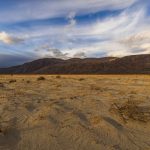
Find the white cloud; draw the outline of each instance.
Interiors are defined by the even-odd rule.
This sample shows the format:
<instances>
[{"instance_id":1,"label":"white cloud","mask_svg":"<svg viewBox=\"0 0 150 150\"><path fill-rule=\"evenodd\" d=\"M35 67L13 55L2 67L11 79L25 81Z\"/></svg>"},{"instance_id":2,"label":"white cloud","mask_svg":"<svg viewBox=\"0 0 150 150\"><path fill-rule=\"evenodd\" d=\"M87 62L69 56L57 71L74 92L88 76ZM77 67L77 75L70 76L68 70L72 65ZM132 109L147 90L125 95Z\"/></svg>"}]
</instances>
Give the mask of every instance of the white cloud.
<instances>
[{"instance_id":1,"label":"white cloud","mask_svg":"<svg viewBox=\"0 0 150 150\"><path fill-rule=\"evenodd\" d=\"M79 52L75 54L72 56L75 58L86 58L86 54L83 52Z\"/></svg>"},{"instance_id":2,"label":"white cloud","mask_svg":"<svg viewBox=\"0 0 150 150\"><path fill-rule=\"evenodd\" d=\"M29 45L37 47L42 50L33 51L42 57L48 56L50 57L65 58L76 57L95 56L99 57L104 54L108 56L122 56L127 55L149 53L150 51L150 26L149 28L150 21L147 17L145 13L146 9L144 6L140 6L127 9L120 14L113 16L106 17L105 19L100 19L95 22L91 23L84 24L80 24L75 20L75 16L79 14L83 14L91 12L95 12L100 10L107 9L109 10L125 8L131 6L137 0L113 0L109 1L103 0L86 0L88 1L83 0L72 2L72 0L60 1L59 2L62 6L58 5L58 0L51 2L46 0L45 2L41 4L41 12L46 4L50 3L54 4L51 6L47 5L45 9L47 15L44 13L38 16L39 18L46 17L50 17L49 14L53 17L57 15L64 15L67 20L68 18L68 25L40 25L32 26L28 28L23 28L18 32L14 33L15 37L24 37ZM51 7L54 6L53 9L49 9L47 12L47 7ZM35 19L34 12L31 17ZM44 44L49 42L48 46ZM23 8L29 4L26 4ZM37 5L34 7L38 7L38 3ZM9 43L7 40L5 43ZM51 11L53 12L51 15Z\"/></svg>"},{"instance_id":3,"label":"white cloud","mask_svg":"<svg viewBox=\"0 0 150 150\"><path fill-rule=\"evenodd\" d=\"M81 51L75 52L74 54L71 52L64 52L58 49L54 48L52 48L48 45L43 45L41 46L36 49L35 50L36 54L43 58L44 57L53 58L68 59L73 57L74 58L86 58L86 54L83 50Z\"/></svg>"},{"instance_id":4,"label":"white cloud","mask_svg":"<svg viewBox=\"0 0 150 150\"><path fill-rule=\"evenodd\" d=\"M73 19L76 15L76 13L74 12L70 12L67 17L67 19Z\"/></svg>"},{"instance_id":5,"label":"white cloud","mask_svg":"<svg viewBox=\"0 0 150 150\"><path fill-rule=\"evenodd\" d=\"M41 39L48 38L50 43L54 43L49 47L54 47L61 50L64 53L69 53L69 57L73 57L76 53L80 53L84 51L87 56L100 53L98 54L104 53L109 56L121 56L148 52L149 47L148 43L150 42L150 29L149 25L150 21L146 18L145 14L145 10L142 6L142 8L131 9L130 11L123 11L120 15L116 16L108 17L102 20L98 20L90 24L79 25L74 18L76 14L75 12L71 12L68 16L69 25L39 26L33 27L28 30L26 30L17 36L29 35L28 36L29 41L33 39L37 40ZM76 23L71 23L74 21ZM44 53L47 54L47 52Z\"/></svg>"},{"instance_id":6,"label":"white cloud","mask_svg":"<svg viewBox=\"0 0 150 150\"><path fill-rule=\"evenodd\" d=\"M143 54L150 53L150 30L144 30L143 28L143 31L136 33L120 41L121 44L125 45L128 50L129 48L131 52L132 51L138 54L139 53Z\"/></svg>"},{"instance_id":7,"label":"white cloud","mask_svg":"<svg viewBox=\"0 0 150 150\"><path fill-rule=\"evenodd\" d=\"M5 32L0 32L0 41L6 44L14 44L22 41L23 39L15 37L10 36L10 35Z\"/></svg>"},{"instance_id":8,"label":"white cloud","mask_svg":"<svg viewBox=\"0 0 150 150\"><path fill-rule=\"evenodd\" d=\"M44 57L55 58L66 59L70 58L66 55L68 55L68 53L64 53L58 49L54 48L52 48L48 45L43 45L41 46L36 49L35 50L38 56L39 54L39 57Z\"/></svg>"},{"instance_id":9,"label":"white cloud","mask_svg":"<svg viewBox=\"0 0 150 150\"><path fill-rule=\"evenodd\" d=\"M77 42L73 44L72 45L72 49L66 51L72 51L72 53L79 51L85 50L87 55L89 56L95 53L100 55L104 53L108 56L122 56L136 54L142 54L149 53L150 51L149 42L150 44L150 28L149 26L150 22L146 17L144 8L140 8L142 9L134 9L131 11L126 11L119 15L120 16L105 18L107 19L96 21L98 22L91 24L93 25L86 25L78 27L75 27L73 32L72 33L72 39L75 38L73 39L79 38L78 43ZM80 45L80 39L83 40L83 39L87 39L87 43L81 43ZM92 41L93 38L96 41ZM91 40L92 42L88 41Z\"/></svg>"}]
</instances>

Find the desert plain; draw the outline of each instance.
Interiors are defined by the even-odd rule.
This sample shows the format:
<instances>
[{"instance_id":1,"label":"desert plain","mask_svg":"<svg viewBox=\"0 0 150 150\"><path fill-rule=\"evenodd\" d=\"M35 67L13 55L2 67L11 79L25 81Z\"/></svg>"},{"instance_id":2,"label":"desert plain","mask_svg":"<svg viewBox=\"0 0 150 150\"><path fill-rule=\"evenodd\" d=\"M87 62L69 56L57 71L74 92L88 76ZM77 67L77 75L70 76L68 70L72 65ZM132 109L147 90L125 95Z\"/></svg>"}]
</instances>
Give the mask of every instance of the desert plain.
<instances>
[{"instance_id":1,"label":"desert plain","mask_svg":"<svg viewBox=\"0 0 150 150\"><path fill-rule=\"evenodd\" d=\"M150 150L150 75L58 75L1 75L0 78L0 150ZM44 78L38 78L42 76Z\"/></svg>"}]
</instances>

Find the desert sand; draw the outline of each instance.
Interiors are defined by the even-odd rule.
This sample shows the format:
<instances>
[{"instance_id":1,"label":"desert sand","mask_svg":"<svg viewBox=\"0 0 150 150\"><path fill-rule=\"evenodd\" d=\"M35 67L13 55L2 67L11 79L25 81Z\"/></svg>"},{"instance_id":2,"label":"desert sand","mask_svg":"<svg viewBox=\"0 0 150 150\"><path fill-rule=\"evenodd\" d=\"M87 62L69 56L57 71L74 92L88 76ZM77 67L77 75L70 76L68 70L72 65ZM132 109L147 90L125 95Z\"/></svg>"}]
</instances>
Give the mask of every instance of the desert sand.
<instances>
[{"instance_id":1,"label":"desert sand","mask_svg":"<svg viewBox=\"0 0 150 150\"><path fill-rule=\"evenodd\" d=\"M55 75L48 75L42 76L46 79L37 80L40 75L1 75L0 78L0 150L150 150L150 76L146 75L67 75L63 75L59 76Z\"/></svg>"}]
</instances>

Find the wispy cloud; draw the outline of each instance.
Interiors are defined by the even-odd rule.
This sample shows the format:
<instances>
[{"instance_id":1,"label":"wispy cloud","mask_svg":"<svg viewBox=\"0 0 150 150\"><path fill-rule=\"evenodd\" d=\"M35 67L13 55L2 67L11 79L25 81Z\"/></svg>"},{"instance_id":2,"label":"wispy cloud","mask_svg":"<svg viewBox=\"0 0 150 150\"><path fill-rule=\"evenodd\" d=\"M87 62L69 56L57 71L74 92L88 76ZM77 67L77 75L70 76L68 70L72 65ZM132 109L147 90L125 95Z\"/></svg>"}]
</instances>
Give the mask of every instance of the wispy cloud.
<instances>
[{"instance_id":1,"label":"wispy cloud","mask_svg":"<svg viewBox=\"0 0 150 150\"><path fill-rule=\"evenodd\" d=\"M136 54L136 51L143 53L143 45L147 44L139 38L142 33L142 38L149 39L149 35L150 29L149 25L150 21L146 17L145 12L145 8L141 7L140 9L138 8L123 11L122 13L116 16L108 17L102 20L100 19L90 24L78 24L75 18L76 12L71 12L65 17L69 20L67 25L56 25L50 26L46 25L34 26L30 28L22 30L22 32L16 32L16 35L21 37L25 36L27 37L23 37L29 41L38 41L41 39L43 42L39 44L36 42L38 46L45 45L45 37L49 45L55 49L61 49L65 53L69 53L69 56L73 57L76 53L80 53L85 52L87 56L91 55L93 53L97 53L101 54L103 52L108 55L122 56L130 54ZM139 39L140 43L138 45L138 51L132 41L136 39Z\"/></svg>"},{"instance_id":2,"label":"wispy cloud","mask_svg":"<svg viewBox=\"0 0 150 150\"><path fill-rule=\"evenodd\" d=\"M138 53L150 53L150 30L143 30L143 31L136 33L120 41L120 43L126 46L128 50L129 49L132 49L133 52Z\"/></svg>"},{"instance_id":3,"label":"wispy cloud","mask_svg":"<svg viewBox=\"0 0 150 150\"><path fill-rule=\"evenodd\" d=\"M93 13L104 10L114 10L126 8L130 6L139 0L108 0L110 1L102 0L75 0L77 1L71 0L57 0L53 1L49 0L40 1L42 0L30 1L26 0L28 1L19 1L10 7L7 8L9 9L0 9L0 19L1 17L0 21L1 23L10 22L10 23L15 22L19 22L28 20L32 20L50 18L61 17L65 17L72 11L77 13L77 15L81 15L91 13Z\"/></svg>"},{"instance_id":4,"label":"wispy cloud","mask_svg":"<svg viewBox=\"0 0 150 150\"><path fill-rule=\"evenodd\" d=\"M5 45L15 45L15 48L10 46L9 49L14 48L14 50L21 54L23 53L26 54L31 52L33 56L40 58L47 57L53 57L67 59L73 57L77 57L81 58L88 57L115 56L122 56L135 54L139 54L150 53L150 25L150 15L148 14L148 10L146 0L142 2L138 0L112 0L108 1L104 0L80 0L75 1L71 0L58 0L54 1L48 0L42 1L38 0L36 1L25 1L17 3L16 8L18 9L14 9L12 5L9 11L8 9L0 10L0 24L1 22L0 31L6 31L4 32L0 32L0 46L6 50ZM110 10L122 10L113 15L108 15L106 13L105 17L95 17L95 13L101 14L101 11L107 11ZM54 21L49 18L54 18L59 21L52 24L48 24ZM39 19L40 23L34 24L31 23L37 19ZM28 24L25 23L16 23L24 21L27 20ZM62 16L65 23L61 23L62 18L58 18ZM40 19L46 19L51 21L47 22ZM2 29L1 28L4 24L6 30ZM10 25L16 22L15 26ZM30 8L34 6L34 10ZM9 27L7 30L7 24Z\"/></svg>"}]
</instances>

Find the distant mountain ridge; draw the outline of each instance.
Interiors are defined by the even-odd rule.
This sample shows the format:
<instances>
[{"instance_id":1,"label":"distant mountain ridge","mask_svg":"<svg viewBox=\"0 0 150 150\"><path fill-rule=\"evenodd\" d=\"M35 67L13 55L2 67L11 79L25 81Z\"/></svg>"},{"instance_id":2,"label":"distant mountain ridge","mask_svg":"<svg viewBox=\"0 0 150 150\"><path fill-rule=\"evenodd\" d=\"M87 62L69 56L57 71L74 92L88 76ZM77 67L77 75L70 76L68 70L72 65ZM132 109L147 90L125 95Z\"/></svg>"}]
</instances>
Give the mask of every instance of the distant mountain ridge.
<instances>
[{"instance_id":1,"label":"distant mountain ridge","mask_svg":"<svg viewBox=\"0 0 150 150\"><path fill-rule=\"evenodd\" d=\"M74 58L66 60L59 59L53 58L47 58L41 59L26 63L22 65L12 67L4 68L0 68L0 74L150 74L150 54L146 54L142 55L137 55L127 56L120 58L114 57L94 58L86 58L84 59Z\"/></svg>"}]
</instances>

